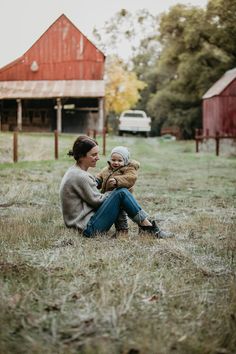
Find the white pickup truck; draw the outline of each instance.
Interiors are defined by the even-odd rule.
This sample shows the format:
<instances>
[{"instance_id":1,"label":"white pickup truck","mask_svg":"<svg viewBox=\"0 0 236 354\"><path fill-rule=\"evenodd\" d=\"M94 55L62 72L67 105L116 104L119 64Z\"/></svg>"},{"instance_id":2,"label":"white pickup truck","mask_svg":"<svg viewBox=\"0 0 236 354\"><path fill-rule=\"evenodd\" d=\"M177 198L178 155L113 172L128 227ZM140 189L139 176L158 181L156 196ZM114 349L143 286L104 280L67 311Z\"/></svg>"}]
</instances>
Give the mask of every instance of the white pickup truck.
<instances>
[{"instance_id":1,"label":"white pickup truck","mask_svg":"<svg viewBox=\"0 0 236 354\"><path fill-rule=\"evenodd\" d=\"M147 137L149 135L151 128L151 118L147 116L145 112L140 110L129 110L122 112L122 113L119 118L118 132L120 136L122 136L124 132L125 133L141 134Z\"/></svg>"}]
</instances>

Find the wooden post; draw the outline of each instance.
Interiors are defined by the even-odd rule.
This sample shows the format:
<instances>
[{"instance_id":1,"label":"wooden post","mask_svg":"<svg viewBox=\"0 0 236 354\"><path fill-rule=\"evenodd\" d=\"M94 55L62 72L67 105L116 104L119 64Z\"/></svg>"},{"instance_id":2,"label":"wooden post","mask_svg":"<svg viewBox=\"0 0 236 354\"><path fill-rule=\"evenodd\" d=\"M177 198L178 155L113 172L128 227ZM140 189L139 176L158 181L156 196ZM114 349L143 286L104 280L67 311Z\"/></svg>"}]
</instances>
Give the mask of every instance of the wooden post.
<instances>
[{"instance_id":1,"label":"wooden post","mask_svg":"<svg viewBox=\"0 0 236 354\"><path fill-rule=\"evenodd\" d=\"M195 138L196 142L196 153L200 152L199 151L199 139L197 138Z\"/></svg>"},{"instance_id":2,"label":"wooden post","mask_svg":"<svg viewBox=\"0 0 236 354\"><path fill-rule=\"evenodd\" d=\"M13 161L14 163L18 162L18 131L14 131L13 134Z\"/></svg>"},{"instance_id":3,"label":"wooden post","mask_svg":"<svg viewBox=\"0 0 236 354\"><path fill-rule=\"evenodd\" d=\"M196 153L200 152L199 151L199 138L198 140L199 133L199 129L196 129L195 131L195 135L196 149Z\"/></svg>"},{"instance_id":4,"label":"wooden post","mask_svg":"<svg viewBox=\"0 0 236 354\"><path fill-rule=\"evenodd\" d=\"M57 131L60 132L62 131L62 106L61 99L59 98L57 98L56 102L57 100Z\"/></svg>"},{"instance_id":5,"label":"wooden post","mask_svg":"<svg viewBox=\"0 0 236 354\"><path fill-rule=\"evenodd\" d=\"M59 154L58 153L58 132L56 129L54 132L54 153L55 159L58 159Z\"/></svg>"},{"instance_id":6,"label":"wooden post","mask_svg":"<svg viewBox=\"0 0 236 354\"><path fill-rule=\"evenodd\" d=\"M22 129L22 104L21 99L17 99L16 102L17 100L17 128L20 132Z\"/></svg>"},{"instance_id":7,"label":"wooden post","mask_svg":"<svg viewBox=\"0 0 236 354\"><path fill-rule=\"evenodd\" d=\"M99 98L99 100L98 105L99 103L98 112L98 121L96 125L96 129L97 127L98 131L101 131L103 129L104 125L104 118L105 114L104 114L105 109L104 98Z\"/></svg>"},{"instance_id":8,"label":"wooden post","mask_svg":"<svg viewBox=\"0 0 236 354\"><path fill-rule=\"evenodd\" d=\"M96 139L97 132L95 128L93 131L93 138Z\"/></svg>"},{"instance_id":9,"label":"wooden post","mask_svg":"<svg viewBox=\"0 0 236 354\"><path fill-rule=\"evenodd\" d=\"M106 129L104 126L103 131L103 154L105 157L106 153Z\"/></svg>"},{"instance_id":10,"label":"wooden post","mask_svg":"<svg viewBox=\"0 0 236 354\"><path fill-rule=\"evenodd\" d=\"M220 144L220 135L218 131L217 130L215 139L216 141L216 156L219 156Z\"/></svg>"}]
</instances>

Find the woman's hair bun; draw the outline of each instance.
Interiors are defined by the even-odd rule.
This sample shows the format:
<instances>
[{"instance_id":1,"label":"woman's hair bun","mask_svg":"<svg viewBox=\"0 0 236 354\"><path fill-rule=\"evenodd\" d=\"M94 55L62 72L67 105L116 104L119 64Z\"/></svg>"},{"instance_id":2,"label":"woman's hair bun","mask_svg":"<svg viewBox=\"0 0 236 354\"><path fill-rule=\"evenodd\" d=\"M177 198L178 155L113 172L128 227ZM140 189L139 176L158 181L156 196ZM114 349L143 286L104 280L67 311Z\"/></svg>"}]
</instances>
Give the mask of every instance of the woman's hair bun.
<instances>
[{"instance_id":1,"label":"woman's hair bun","mask_svg":"<svg viewBox=\"0 0 236 354\"><path fill-rule=\"evenodd\" d=\"M74 156L73 150L68 150L70 151L66 154L69 156Z\"/></svg>"},{"instance_id":2,"label":"woman's hair bun","mask_svg":"<svg viewBox=\"0 0 236 354\"><path fill-rule=\"evenodd\" d=\"M69 151L67 155L69 156L73 156L76 161L78 161L81 157L85 157L89 150L90 151L94 146L98 145L96 141L93 139L85 135L81 135L74 142L72 150Z\"/></svg>"}]
</instances>

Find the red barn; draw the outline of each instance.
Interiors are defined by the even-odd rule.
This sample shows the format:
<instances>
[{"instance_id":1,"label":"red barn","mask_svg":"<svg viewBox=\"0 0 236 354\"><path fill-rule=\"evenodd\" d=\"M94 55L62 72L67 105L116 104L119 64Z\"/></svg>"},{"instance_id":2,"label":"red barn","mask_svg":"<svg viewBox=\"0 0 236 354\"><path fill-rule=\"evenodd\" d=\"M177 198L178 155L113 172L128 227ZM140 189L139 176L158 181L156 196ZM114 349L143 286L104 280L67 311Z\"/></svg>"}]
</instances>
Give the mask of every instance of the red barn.
<instances>
[{"instance_id":1,"label":"red barn","mask_svg":"<svg viewBox=\"0 0 236 354\"><path fill-rule=\"evenodd\" d=\"M105 55L92 44L74 25L63 13L41 36L24 55L0 69L0 117L2 130L13 130L17 128L24 131L51 131L55 129L65 132L84 132L89 128L102 130L103 126L105 86L103 78L104 74Z\"/></svg>"},{"instance_id":2,"label":"red barn","mask_svg":"<svg viewBox=\"0 0 236 354\"><path fill-rule=\"evenodd\" d=\"M236 136L236 68L228 71L206 92L203 97L203 130L204 136L208 130L210 135L214 135L218 132L225 135Z\"/></svg>"}]
</instances>

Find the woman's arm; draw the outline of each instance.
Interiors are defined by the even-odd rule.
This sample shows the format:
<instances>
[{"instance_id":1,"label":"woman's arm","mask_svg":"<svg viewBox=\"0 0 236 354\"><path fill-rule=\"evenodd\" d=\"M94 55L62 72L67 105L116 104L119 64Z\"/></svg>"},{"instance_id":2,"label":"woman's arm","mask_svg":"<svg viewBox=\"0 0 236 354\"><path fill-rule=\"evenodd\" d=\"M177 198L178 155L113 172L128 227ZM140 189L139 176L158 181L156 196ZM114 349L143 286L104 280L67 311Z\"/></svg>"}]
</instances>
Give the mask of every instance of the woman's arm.
<instances>
[{"instance_id":1,"label":"woman's arm","mask_svg":"<svg viewBox=\"0 0 236 354\"><path fill-rule=\"evenodd\" d=\"M105 198L104 194L101 194L97 188L97 185L96 180L93 176L88 174L83 174L85 175L80 175L75 186L76 191L78 194L86 203L95 208L99 207L103 202Z\"/></svg>"}]
</instances>

